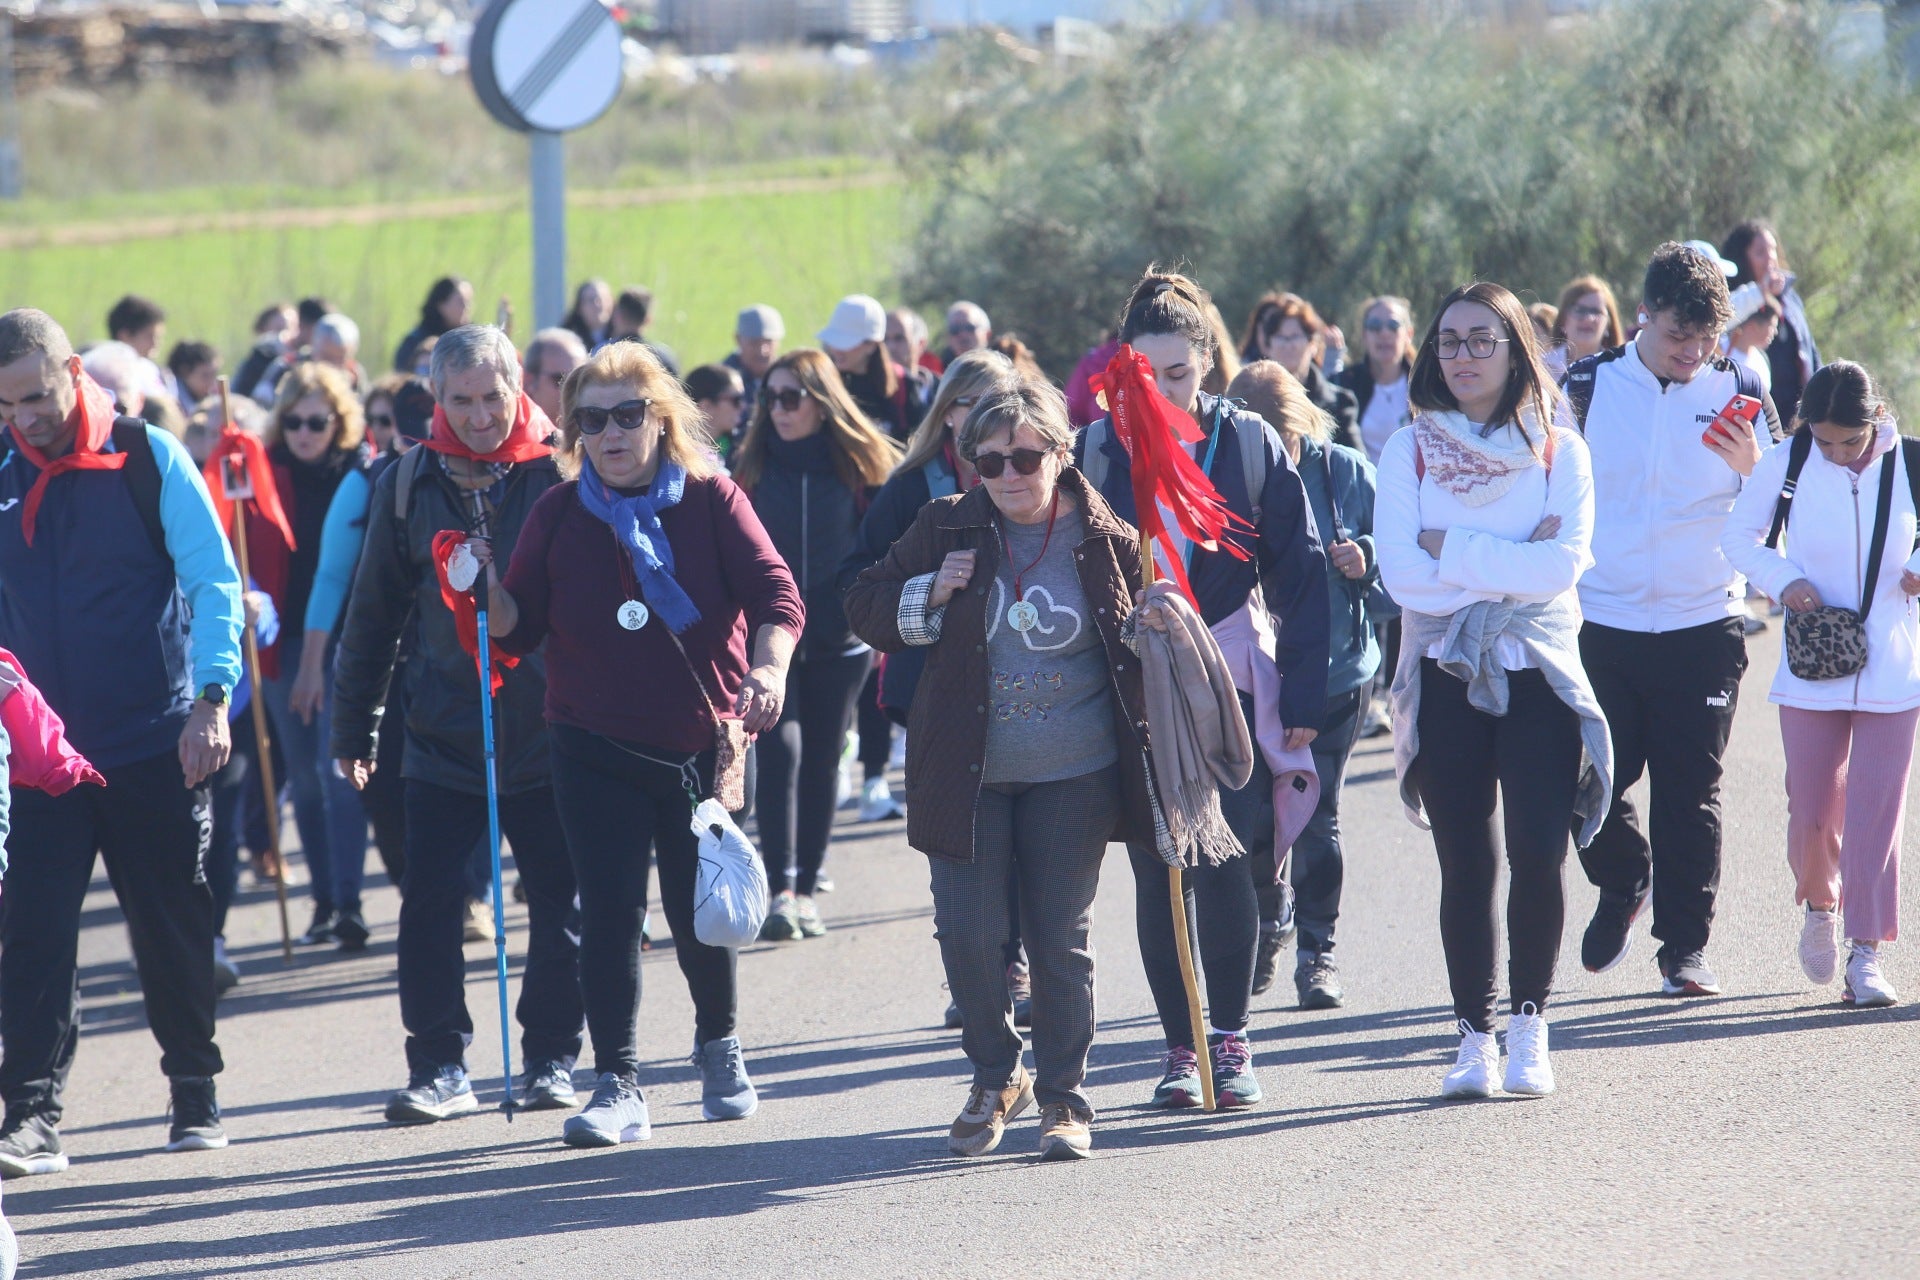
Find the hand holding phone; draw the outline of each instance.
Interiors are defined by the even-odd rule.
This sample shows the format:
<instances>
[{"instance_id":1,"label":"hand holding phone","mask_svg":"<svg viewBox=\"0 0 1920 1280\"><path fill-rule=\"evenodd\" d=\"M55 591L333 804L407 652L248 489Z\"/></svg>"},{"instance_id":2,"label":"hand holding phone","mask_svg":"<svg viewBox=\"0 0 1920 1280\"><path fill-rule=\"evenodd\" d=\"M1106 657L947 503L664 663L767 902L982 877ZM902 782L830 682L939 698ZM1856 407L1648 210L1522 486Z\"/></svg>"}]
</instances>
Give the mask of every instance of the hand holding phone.
<instances>
[{"instance_id":1,"label":"hand holding phone","mask_svg":"<svg viewBox=\"0 0 1920 1280\"><path fill-rule=\"evenodd\" d=\"M1702 442L1710 447L1714 445L1716 437L1729 442L1736 442L1738 437L1721 423L1737 421L1745 424L1749 433L1753 432L1762 407L1760 400L1741 394L1736 394L1720 412L1703 435Z\"/></svg>"}]
</instances>

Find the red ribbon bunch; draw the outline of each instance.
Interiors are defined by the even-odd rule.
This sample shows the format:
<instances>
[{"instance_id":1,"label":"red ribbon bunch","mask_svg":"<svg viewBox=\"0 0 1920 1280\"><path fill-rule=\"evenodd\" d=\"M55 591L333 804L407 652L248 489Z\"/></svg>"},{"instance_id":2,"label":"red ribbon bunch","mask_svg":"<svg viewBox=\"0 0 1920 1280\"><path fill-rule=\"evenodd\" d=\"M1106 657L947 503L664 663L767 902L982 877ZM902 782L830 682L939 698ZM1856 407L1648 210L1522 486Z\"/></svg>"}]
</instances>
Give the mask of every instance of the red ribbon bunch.
<instances>
[{"instance_id":1,"label":"red ribbon bunch","mask_svg":"<svg viewBox=\"0 0 1920 1280\"><path fill-rule=\"evenodd\" d=\"M452 555L467 539L467 535L457 530L442 530L434 535L432 550L442 601L455 617L457 639L461 647L475 662L478 675L478 621L477 608L471 592L456 590L450 583L448 567ZM502 670L518 666L519 657L501 654L497 648L489 648L493 667L489 692L497 692L503 684ZM484 577L478 589L485 590Z\"/></svg>"},{"instance_id":2,"label":"red ribbon bunch","mask_svg":"<svg viewBox=\"0 0 1920 1280\"><path fill-rule=\"evenodd\" d=\"M1163 546L1177 585L1190 602L1194 599L1191 585L1162 511L1171 512L1180 531L1194 544L1210 552L1223 549L1237 558L1248 559L1251 551L1223 537L1229 530L1250 531L1248 523L1229 508L1203 469L1187 453L1181 444L1196 444L1207 438L1198 426L1160 392L1149 360L1124 343L1118 349L1103 372L1092 375L1090 389L1104 395L1115 435L1128 454L1138 525L1145 539Z\"/></svg>"},{"instance_id":3,"label":"red ribbon bunch","mask_svg":"<svg viewBox=\"0 0 1920 1280\"><path fill-rule=\"evenodd\" d=\"M252 503L256 511L281 534L289 551L295 549L295 540L288 517L281 503L275 477L261 439L229 423L223 430L203 469L203 474L221 527L231 540L234 535L234 503L224 496L223 467L225 459L238 455L253 493L245 500Z\"/></svg>"}]
</instances>

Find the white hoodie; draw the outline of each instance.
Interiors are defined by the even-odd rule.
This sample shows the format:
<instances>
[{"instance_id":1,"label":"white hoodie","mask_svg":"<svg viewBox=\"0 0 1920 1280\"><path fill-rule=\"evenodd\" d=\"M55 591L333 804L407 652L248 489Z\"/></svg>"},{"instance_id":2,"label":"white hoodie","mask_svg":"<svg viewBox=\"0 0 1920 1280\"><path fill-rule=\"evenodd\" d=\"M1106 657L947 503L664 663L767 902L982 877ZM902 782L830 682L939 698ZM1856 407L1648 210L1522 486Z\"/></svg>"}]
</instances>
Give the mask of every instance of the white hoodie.
<instances>
[{"instance_id":1,"label":"white hoodie","mask_svg":"<svg viewBox=\"0 0 1920 1280\"><path fill-rule=\"evenodd\" d=\"M1812 682L1792 675L1783 656L1769 696L1774 703L1802 709L1900 712L1920 706L1920 623L1914 599L1901 592L1900 578L1915 541L1916 515L1895 428L1888 422L1874 441L1874 460L1860 474L1826 460L1816 445L1803 466L1779 551L1764 546L1787 470L1790 442L1779 443L1763 456L1727 523L1722 543L1727 559L1776 600L1793 581L1807 578L1827 605L1857 610L1876 517L1882 458L1891 451L1895 473L1887 538L1867 628L1867 664L1857 676Z\"/></svg>"},{"instance_id":2,"label":"white hoodie","mask_svg":"<svg viewBox=\"0 0 1920 1280\"><path fill-rule=\"evenodd\" d=\"M1592 460L1594 501L1593 566L1578 582L1582 607L1587 621L1625 630L1658 633L1694 627L1742 614L1745 586L1720 547L1727 516L1743 487L1743 478L1702 442L1702 433L1739 390L1730 362L1718 358L1687 383L1663 384L1640 359L1637 343L1628 343L1618 356L1600 356L1583 434Z\"/></svg>"}]
</instances>

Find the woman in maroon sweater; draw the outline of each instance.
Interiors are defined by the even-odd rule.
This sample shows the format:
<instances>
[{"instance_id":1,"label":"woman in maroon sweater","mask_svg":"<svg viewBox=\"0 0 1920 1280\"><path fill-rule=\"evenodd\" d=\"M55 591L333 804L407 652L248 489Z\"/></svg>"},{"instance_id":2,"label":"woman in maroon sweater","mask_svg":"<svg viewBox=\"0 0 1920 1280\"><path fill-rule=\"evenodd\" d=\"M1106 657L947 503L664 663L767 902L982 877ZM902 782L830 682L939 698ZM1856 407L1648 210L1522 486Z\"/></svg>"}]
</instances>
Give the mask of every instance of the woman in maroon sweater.
<instances>
[{"instance_id":1,"label":"woman in maroon sweater","mask_svg":"<svg viewBox=\"0 0 1920 1280\"><path fill-rule=\"evenodd\" d=\"M735 955L697 941L693 924L698 845L691 829L694 796L714 791L716 716L740 719L749 734L771 728L781 715L788 664L805 621L801 593L743 493L717 470L699 411L655 357L638 343L609 345L570 375L563 388L561 456L578 477L545 493L530 513L503 584L489 563L490 631L504 655L525 654L545 642L555 799L578 880L582 914L581 979L599 1082L590 1105L565 1125L565 1141L583 1147L647 1138L647 1107L638 1086L636 1031L641 933L650 849L658 860L663 904L696 1011L695 1062L703 1071L706 1118L743 1119L758 1106L735 1033Z\"/></svg>"}]
</instances>

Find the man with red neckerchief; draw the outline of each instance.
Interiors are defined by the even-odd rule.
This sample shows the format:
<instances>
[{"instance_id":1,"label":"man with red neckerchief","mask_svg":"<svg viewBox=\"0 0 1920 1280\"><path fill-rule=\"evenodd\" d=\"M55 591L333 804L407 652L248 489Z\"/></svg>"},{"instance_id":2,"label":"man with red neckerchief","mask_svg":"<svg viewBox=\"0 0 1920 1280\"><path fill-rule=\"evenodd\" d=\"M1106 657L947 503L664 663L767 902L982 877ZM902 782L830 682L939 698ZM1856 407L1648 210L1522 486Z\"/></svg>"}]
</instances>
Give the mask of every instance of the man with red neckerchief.
<instances>
[{"instance_id":1,"label":"man with red neckerchief","mask_svg":"<svg viewBox=\"0 0 1920 1280\"><path fill-rule=\"evenodd\" d=\"M429 377L438 406L425 444L382 473L370 497L365 544L343 625L336 663L331 753L346 776L361 787L375 769L398 769L404 779L407 837L398 947L399 991L407 1037L408 1086L390 1097L385 1116L395 1124L434 1122L478 1109L463 1060L473 1029L464 994L465 865L488 820L476 638L463 583L448 584L447 558L475 531L474 500L481 500L494 555L507 562L533 503L561 480L548 440L554 426L524 392L518 354L503 331L469 324L439 337ZM511 665L496 658L492 674L500 823L527 891L530 934L518 1008L526 1077L519 1106L535 1109L575 1106L572 1070L581 1047L584 1019L578 982L578 943L566 925L576 887L549 784L544 655L535 651ZM413 627L413 653L405 665L408 731L402 760L376 759L375 741L403 629Z\"/></svg>"},{"instance_id":2,"label":"man with red neckerchief","mask_svg":"<svg viewBox=\"0 0 1920 1280\"><path fill-rule=\"evenodd\" d=\"M229 757L226 702L240 675L241 582L203 482L183 446L166 432L116 414L110 397L84 373L65 332L45 313L20 308L0 319L0 584L0 644L17 653L76 746L105 777L105 787L81 786L59 795L15 789L6 892L0 908L0 1090L7 1112L0 1130L0 1176L58 1172L68 1165L57 1129L78 1033L77 945L81 910L97 854L104 859L127 922L147 1013L172 1090L171 1151L226 1146L212 1079L223 1067L215 1036L213 901L203 871L211 823L206 782Z\"/></svg>"}]
</instances>

